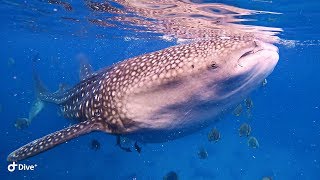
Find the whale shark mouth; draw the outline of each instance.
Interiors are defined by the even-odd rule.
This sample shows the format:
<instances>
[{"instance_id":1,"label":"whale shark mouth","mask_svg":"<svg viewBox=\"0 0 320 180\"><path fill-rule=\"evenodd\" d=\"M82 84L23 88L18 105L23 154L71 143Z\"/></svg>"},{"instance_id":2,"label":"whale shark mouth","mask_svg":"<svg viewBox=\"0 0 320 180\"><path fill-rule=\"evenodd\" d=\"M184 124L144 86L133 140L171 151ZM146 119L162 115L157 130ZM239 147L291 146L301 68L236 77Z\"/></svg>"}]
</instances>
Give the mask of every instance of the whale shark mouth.
<instances>
[{"instance_id":1,"label":"whale shark mouth","mask_svg":"<svg viewBox=\"0 0 320 180\"><path fill-rule=\"evenodd\" d=\"M261 64L268 63L269 62L264 62L262 63L262 61L268 61L273 62L278 61L279 55L278 53L279 51L277 47L271 44L260 41L255 41L256 47L255 47L252 49L250 49L243 53L239 58L237 64L241 67L245 67L246 69L250 69L251 66L253 66Z\"/></svg>"}]
</instances>

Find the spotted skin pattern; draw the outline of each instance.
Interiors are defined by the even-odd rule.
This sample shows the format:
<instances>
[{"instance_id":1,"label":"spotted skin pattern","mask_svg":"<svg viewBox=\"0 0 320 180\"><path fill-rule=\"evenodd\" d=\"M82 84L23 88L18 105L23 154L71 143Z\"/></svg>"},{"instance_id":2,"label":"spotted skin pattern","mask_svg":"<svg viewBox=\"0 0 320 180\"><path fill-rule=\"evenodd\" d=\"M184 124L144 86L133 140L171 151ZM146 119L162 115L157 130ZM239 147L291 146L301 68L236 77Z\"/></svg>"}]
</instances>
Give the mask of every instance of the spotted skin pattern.
<instances>
[{"instance_id":1,"label":"spotted skin pattern","mask_svg":"<svg viewBox=\"0 0 320 180\"><path fill-rule=\"evenodd\" d=\"M80 122L80 123L61 130L50 134L43 137L39 139L33 141L13 152L9 155L8 160L9 161L17 161L34 155L40 152L45 151L55 146L73 138L77 137L81 134L85 134L90 132L93 130L99 130L100 127L96 126L93 122L89 121L85 121L87 122ZM63 139L63 141L60 140Z\"/></svg>"},{"instance_id":2,"label":"spotted skin pattern","mask_svg":"<svg viewBox=\"0 0 320 180\"><path fill-rule=\"evenodd\" d=\"M19 161L38 154L57 145L84 134L90 133L92 131L101 131L114 134L120 134L133 133L140 130L141 126L140 122L135 121L129 113L126 105L132 95L139 94L172 85L187 76L195 76L200 73L214 69L219 68L219 65L212 61L213 57L232 52L233 49L245 48L254 46L254 42L252 37L237 37L226 39L214 38L209 40L201 41L183 45L175 46L165 49L122 61L109 67L89 75L86 72L86 78L72 88L63 92L52 94L44 92L40 94L41 100L51 102L59 105L65 117L80 120L80 123L48 135L34 141L18 149L10 154L7 159L9 161Z\"/></svg>"}]
</instances>

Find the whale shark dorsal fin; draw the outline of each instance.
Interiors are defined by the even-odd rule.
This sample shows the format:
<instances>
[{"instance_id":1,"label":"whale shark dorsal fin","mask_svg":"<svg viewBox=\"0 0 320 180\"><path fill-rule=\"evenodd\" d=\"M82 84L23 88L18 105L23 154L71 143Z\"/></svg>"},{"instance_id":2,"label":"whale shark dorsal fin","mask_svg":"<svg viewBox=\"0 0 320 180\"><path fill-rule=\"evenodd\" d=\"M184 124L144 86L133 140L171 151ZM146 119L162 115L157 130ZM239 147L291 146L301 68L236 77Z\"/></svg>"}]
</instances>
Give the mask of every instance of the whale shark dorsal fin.
<instances>
[{"instance_id":1,"label":"whale shark dorsal fin","mask_svg":"<svg viewBox=\"0 0 320 180\"><path fill-rule=\"evenodd\" d=\"M52 93L52 95L62 94L63 93L69 89L70 87L68 84L64 83L59 83L59 86L57 91Z\"/></svg>"},{"instance_id":2,"label":"whale shark dorsal fin","mask_svg":"<svg viewBox=\"0 0 320 180\"><path fill-rule=\"evenodd\" d=\"M91 76L93 74L93 70L92 66L88 63L82 63L80 66L79 76L80 80L84 80Z\"/></svg>"},{"instance_id":3,"label":"whale shark dorsal fin","mask_svg":"<svg viewBox=\"0 0 320 180\"><path fill-rule=\"evenodd\" d=\"M54 147L60 144L77 137L91 132L94 131L102 130L101 125L94 122L96 121L92 120L88 120L71 126L67 128L55 132L38 139L35 140L21 147L8 155L7 160L8 161L19 161L36 155Z\"/></svg>"},{"instance_id":4,"label":"whale shark dorsal fin","mask_svg":"<svg viewBox=\"0 0 320 180\"><path fill-rule=\"evenodd\" d=\"M79 60L80 65L79 76L80 80L84 80L91 76L94 72L92 67L89 63L88 58L83 54L79 54L77 57L78 62Z\"/></svg>"},{"instance_id":5,"label":"whale shark dorsal fin","mask_svg":"<svg viewBox=\"0 0 320 180\"><path fill-rule=\"evenodd\" d=\"M67 90L67 88L68 90L70 86L68 84L64 83L59 83L59 87L58 90L59 92L63 92Z\"/></svg>"}]
</instances>

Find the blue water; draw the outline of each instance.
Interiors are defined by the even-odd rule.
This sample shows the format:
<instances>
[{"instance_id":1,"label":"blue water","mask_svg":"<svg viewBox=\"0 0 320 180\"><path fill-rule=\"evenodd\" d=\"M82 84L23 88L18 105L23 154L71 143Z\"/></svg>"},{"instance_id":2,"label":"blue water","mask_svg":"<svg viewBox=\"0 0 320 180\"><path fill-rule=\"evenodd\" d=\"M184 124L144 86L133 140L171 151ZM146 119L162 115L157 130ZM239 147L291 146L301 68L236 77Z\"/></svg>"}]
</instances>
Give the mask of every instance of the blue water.
<instances>
[{"instance_id":1,"label":"blue water","mask_svg":"<svg viewBox=\"0 0 320 180\"><path fill-rule=\"evenodd\" d=\"M81 24L58 25L53 16L41 20L36 28L33 23L21 22L24 16L37 20L36 15L32 16L22 9L1 1L1 18L0 85L1 122L0 131L0 179L152 179L162 179L164 175L170 171L175 171L181 179L210 179L255 180L267 176L277 179L291 179L313 180L320 179L320 70L319 28L320 22L319 1L292 1L280 0L276 2L268 3L253 1L234 1L228 0L223 3L245 8L282 12L274 22L263 21L263 17L258 17L260 25L271 23L271 26L283 28L284 32L279 35L283 39L289 39L298 42L294 48L279 44L280 60L274 71L268 78L268 85L255 91L251 94L254 104L250 121L245 115L238 117L229 115L217 123L195 134L166 143L154 144L141 144L142 150L141 155L136 152L126 153L115 146L115 137L107 134L93 133L81 137L22 162L28 165L38 164L34 171L22 171L8 172L6 157L13 150L30 141L65 127L74 122L60 117L56 106L48 104L27 129L18 131L13 124L18 117L26 117L34 98L32 75L32 57L39 52L40 59L37 64L37 69L48 89L55 90L61 81L72 85L78 82L78 63L73 59L77 53L84 53L88 56L93 67L98 69L127 58L165 48L174 44L157 38L151 39L144 38L126 41L122 38L117 38L119 33ZM249 148L245 138L239 138L238 129L243 122L249 122L252 128L252 133L259 141L260 147L256 149ZM207 134L212 127L218 128L221 133L221 140L216 143L208 142ZM101 144L101 148L95 152L90 147L91 139L97 139ZM209 155L207 159L199 159L197 154L200 148L205 148ZM110 37L95 38L95 34L111 34ZM82 6L81 2L71 2L74 7ZM61 7L51 5L43 6L48 9ZM42 5L40 1L33 2L35 7ZM70 31L78 34L70 37ZM40 30L34 32L32 28ZM8 59L14 59L14 63Z\"/></svg>"}]
</instances>

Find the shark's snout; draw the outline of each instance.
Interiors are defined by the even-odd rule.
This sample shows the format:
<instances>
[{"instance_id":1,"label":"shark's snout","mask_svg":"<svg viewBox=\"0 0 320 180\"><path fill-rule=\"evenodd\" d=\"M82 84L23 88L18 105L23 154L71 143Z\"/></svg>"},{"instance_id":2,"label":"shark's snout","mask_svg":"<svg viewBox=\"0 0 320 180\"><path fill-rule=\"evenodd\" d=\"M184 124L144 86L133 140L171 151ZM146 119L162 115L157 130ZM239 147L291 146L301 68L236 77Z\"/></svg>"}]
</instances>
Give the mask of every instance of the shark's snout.
<instances>
[{"instance_id":1,"label":"shark's snout","mask_svg":"<svg viewBox=\"0 0 320 180\"><path fill-rule=\"evenodd\" d=\"M276 64L279 58L279 51L277 47L269 43L264 42L257 40L255 41L254 42L255 46L243 53L239 59L238 60L238 66L240 66L242 68L249 69L256 65L268 63L269 64Z\"/></svg>"},{"instance_id":2,"label":"shark's snout","mask_svg":"<svg viewBox=\"0 0 320 180\"><path fill-rule=\"evenodd\" d=\"M256 45L257 48L261 50L264 50L274 52L279 53L279 51L278 47L277 47L272 44L261 41L255 41Z\"/></svg>"}]
</instances>

